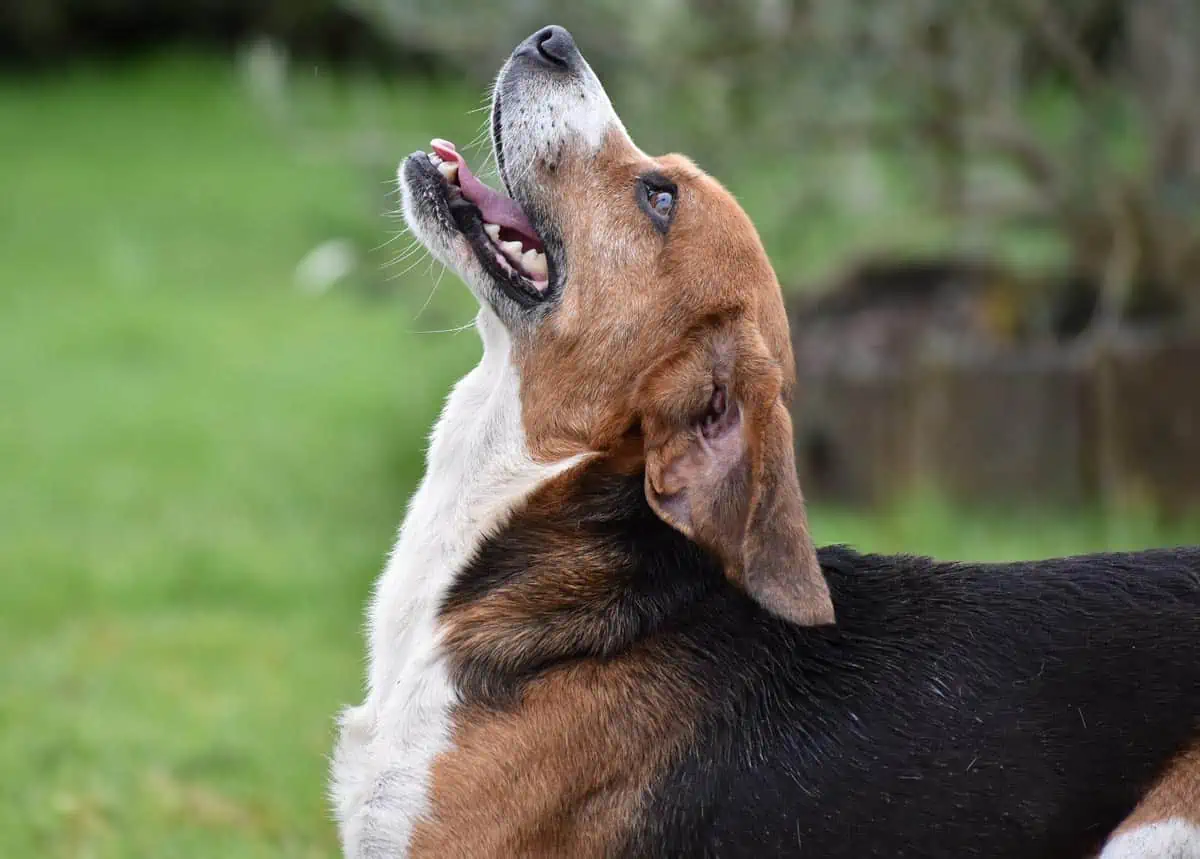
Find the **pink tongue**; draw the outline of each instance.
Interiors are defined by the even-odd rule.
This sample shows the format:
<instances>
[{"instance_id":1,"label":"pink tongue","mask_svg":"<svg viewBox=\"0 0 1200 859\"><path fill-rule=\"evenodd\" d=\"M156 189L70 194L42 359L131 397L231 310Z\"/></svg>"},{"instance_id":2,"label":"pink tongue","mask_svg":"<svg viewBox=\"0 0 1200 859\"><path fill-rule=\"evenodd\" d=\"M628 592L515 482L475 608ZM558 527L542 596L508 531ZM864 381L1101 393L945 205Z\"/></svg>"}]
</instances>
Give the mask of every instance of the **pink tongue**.
<instances>
[{"instance_id":1,"label":"pink tongue","mask_svg":"<svg viewBox=\"0 0 1200 859\"><path fill-rule=\"evenodd\" d=\"M456 150L453 143L439 138L430 142L434 150L444 161L452 161L458 164L458 182L464 197L480 209L484 221L508 228L519 233L527 240L526 244L541 249L542 243L524 213L515 201L498 193L477 179L470 171L464 159Z\"/></svg>"}]
</instances>

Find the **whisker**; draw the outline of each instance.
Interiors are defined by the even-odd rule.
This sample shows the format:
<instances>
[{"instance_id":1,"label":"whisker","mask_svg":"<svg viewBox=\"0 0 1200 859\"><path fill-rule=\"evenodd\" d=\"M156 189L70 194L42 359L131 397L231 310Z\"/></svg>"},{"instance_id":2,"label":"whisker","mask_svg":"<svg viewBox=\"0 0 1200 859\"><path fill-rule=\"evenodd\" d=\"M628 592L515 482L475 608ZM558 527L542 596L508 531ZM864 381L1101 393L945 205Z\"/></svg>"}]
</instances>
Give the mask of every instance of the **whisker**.
<instances>
[{"instance_id":1,"label":"whisker","mask_svg":"<svg viewBox=\"0 0 1200 859\"><path fill-rule=\"evenodd\" d=\"M494 151L489 148L487 152L483 163L481 166L481 175L489 176L499 180L500 178L498 162L496 159Z\"/></svg>"},{"instance_id":2,"label":"whisker","mask_svg":"<svg viewBox=\"0 0 1200 859\"><path fill-rule=\"evenodd\" d=\"M407 333L415 335L440 334L454 334L469 330L475 327L476 323L473 319L465 325L458 327L438 330L410 331Z\"/></svg>"},{"instance_id":3,"label":"whisker","mask_svg":"<svg viewBox=\"0 0 1200 859\"><path fill-rule=\"evenodd\" d=\"M485 128L470 142L464 146L464 150L473 150L488 142L489 142L489 136L488 129Z\"/></svg>"},{"instance_id":4,"label":"whisker","mask_svg":"<svg viewBox=\"0 0 1200 859\"><path fill-rule=\"evenodd\" d=\"M407 259L415 252L418 247L426 247L421 244L421 240L414 235L412 240L404 250L397 254L395 259L390 260L389 265L394 265L402 260Z\"/></svg>"},{"instance_id":5,"label":"whisker","mask_svg":"<svg viewBox=\"0 0 1200 859\"><path fill-rule=\"evenodd\" d=\"M384 268L391 268L404 262L419 250L425 249L419 241L415 241L395 258L382 264Z\"/></svg>"},{"instance_id":6,"label":"whisker","mask_svg":"<svg viewBox=\"0 0 1200 859\"><path fill-rule=\"evenodd\" d=\"M406 226L404 229L400 230L371 249L372 254L378 252L388 247L397 241L409 235L410 231Z\"/></svg>"},{"instance_id":7,"label":"whisker","mask_svg":"<svg viewBox=\"0 0 1200 859\"><path fill-rule=\"evenodd\" d=\"M533 174L534 168L534 164L532 161L524 165L522 169L514 173L510 165L509 176L510 184L519 184L524 182Z\"/></svg>"},{"instance_id":8,"label":"whisker","mask_svg":"<svg viewBox=\"0 0 1200 859\"><path fill-rule=\"evenodd\" d=\"M424 261L424 255L420 256L406 268L402 271L396 274L392 274L386 278L388 282L402 278L414 269L419 264ZM425 249L425 253L429 254L428 249Z\"/></svg>"}]
</instances>

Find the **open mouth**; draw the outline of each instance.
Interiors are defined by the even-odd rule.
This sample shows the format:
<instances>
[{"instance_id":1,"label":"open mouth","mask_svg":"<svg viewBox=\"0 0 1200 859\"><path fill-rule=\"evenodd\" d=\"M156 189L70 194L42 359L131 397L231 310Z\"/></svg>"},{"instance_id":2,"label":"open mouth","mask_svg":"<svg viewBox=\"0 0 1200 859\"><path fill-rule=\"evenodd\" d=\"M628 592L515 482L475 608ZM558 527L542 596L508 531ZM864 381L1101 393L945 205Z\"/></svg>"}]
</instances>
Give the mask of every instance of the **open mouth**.
<instances>
[{"instance_id":1,"label":"open mouth","mask_svg":"<svg viewBox=\"0 0 1200 859\"><path fill-rule=\"evenodd\" d=\"M550 267L544 242L522 209L514 200L497 192L476 178L453 143L440 139L433 139L430 153L425 153L429 163L440 179L440 187L456 227L466 237L482 267L516 298L526 304L539 301L549 295Z\"/></svg>"}]
</instances>

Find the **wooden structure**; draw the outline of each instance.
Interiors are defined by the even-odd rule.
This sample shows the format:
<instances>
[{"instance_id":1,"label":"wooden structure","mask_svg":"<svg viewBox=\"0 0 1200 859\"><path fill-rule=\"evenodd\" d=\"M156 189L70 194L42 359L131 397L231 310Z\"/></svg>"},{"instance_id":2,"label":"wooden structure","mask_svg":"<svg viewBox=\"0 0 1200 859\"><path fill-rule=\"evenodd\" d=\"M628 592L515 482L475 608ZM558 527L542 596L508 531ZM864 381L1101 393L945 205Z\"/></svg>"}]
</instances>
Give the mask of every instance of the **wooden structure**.
<instances>
[{"instance_id":1,"label":"wooden structure","mask_svg":"<svg viewBox=\"0 0 1200 859\"><path fill-rule=\"evenodd\" d=\"M832 313L813 301L792 309L799 381L794 410L798 464L805 493L812 499L857 504L883 504L920 488L933 489L956 501L990 506L1015 503L1071 505L1100 502L1149 504L1169 514L1200 507L1200 340L1155 334L1123 334L1098 346L1082 340L1026 342L1005 338L978 321L988 317L977 309L995 305L986 288L959 290L950 308L923 314L909 301L890 323L879 307Z\"/></svg>"}]
</instances>

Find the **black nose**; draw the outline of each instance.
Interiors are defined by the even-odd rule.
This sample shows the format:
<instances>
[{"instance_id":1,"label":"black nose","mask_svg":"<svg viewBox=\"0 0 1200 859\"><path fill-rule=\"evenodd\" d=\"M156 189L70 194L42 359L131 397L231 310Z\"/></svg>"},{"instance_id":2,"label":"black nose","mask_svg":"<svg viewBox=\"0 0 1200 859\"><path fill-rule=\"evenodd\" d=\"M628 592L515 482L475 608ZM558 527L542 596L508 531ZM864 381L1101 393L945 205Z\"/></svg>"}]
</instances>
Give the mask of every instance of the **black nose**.
<instances>
[{"instance_id":1,"label":"black nose","mask_svg":"<svg viewBox=\"0 0 1200 859\"><path fill-rule=\"evenodd\" d=\"M519 45L514 53L527 57L547 67L564 71L574 68L580 55L571 34L562 26L550 25L536 32Z\"/></svg>"}]
</instances>

